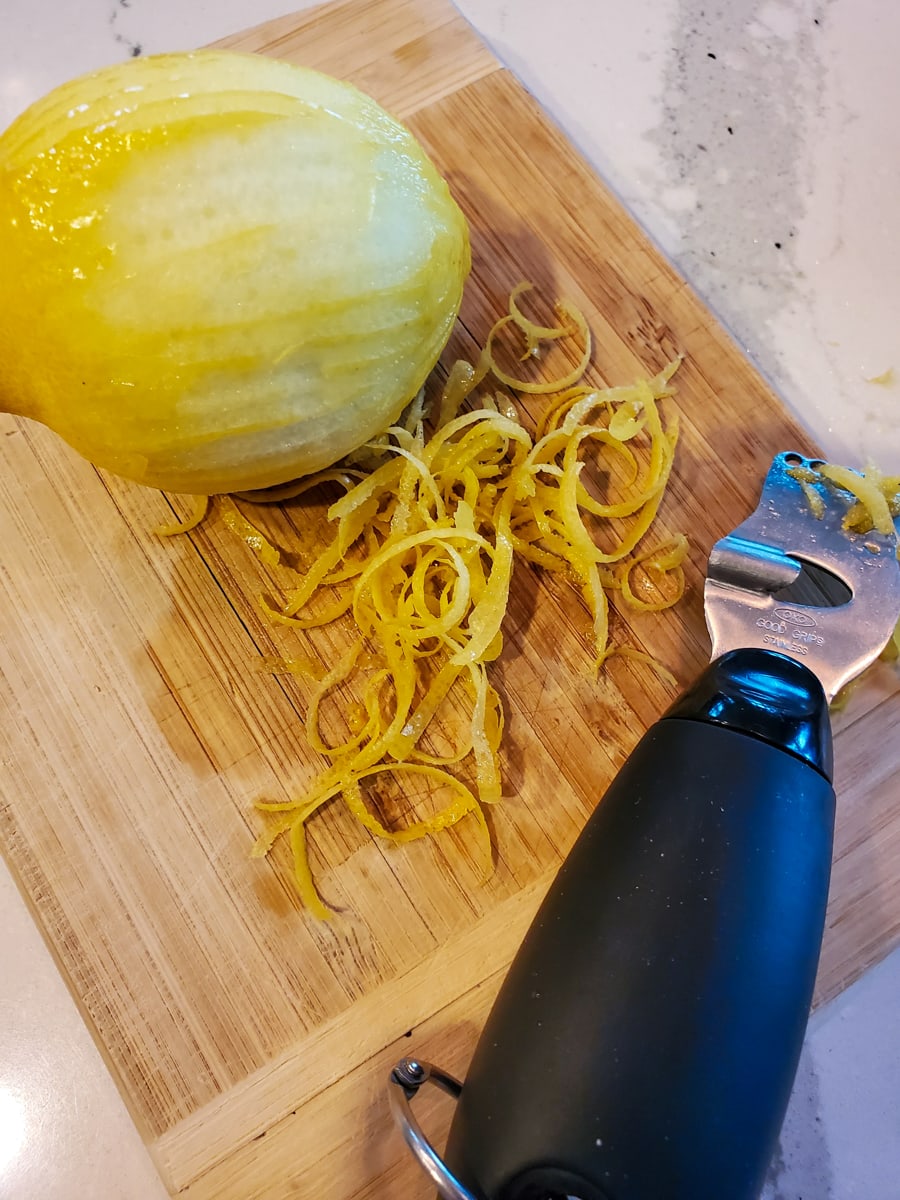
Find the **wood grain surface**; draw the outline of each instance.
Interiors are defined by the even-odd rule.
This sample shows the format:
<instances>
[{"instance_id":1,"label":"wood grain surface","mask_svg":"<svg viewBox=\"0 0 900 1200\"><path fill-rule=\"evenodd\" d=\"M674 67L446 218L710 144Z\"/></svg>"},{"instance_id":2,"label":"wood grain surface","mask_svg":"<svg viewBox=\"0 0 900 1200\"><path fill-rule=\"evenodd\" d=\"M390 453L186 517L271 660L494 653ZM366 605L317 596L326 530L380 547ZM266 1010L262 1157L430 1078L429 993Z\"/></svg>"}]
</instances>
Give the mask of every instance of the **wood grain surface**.
<instances>
[{"instance_id":1,"label":"wood grain surface","mask_svg":"<svg viewBox=\"0 0 900 1200\"><path fill-rule=\"evenodd\" d=\"M327 900L342 911L330 924L311 921L299 908L284 847L262 862L247 858L258 825L253 800L290 798L319 766L301 734L306 685L257 670L260 654L291 652L293 635L261 620L253 597L280 586L217 521L173 542L151 533L183 503L98 473L40 426L3 417L0 421L0 704L0 836L5 853L173 1195L209 1199L423 1197L432 1194L388 1125L385 1082L389 1065L410 1048L462 1074L494 992L547 884L614 772L672 695L652 670L618 659L598 683L590 679L586 616L571 589L526 568L515 575L504 653L492 676L506 703L505 802L494 814L497 871L482 884L467 827L400 849L384 848L332 807L312 827L312 860ZM302 62L354 80L409 123L444 172L471 222L474 266L459 325L443 361L471 353L522 277L581 304L597 337L591 379L626 383L684 353L677 384L684 435L659 531L686 530L693 541L687 600L673 613L615 619L614 636L659 656L686 683L709 653L701 606L702 573L711 543L750 512L773 453L810 444L741 353L539 108L445 0L346 0L229 38L226 44ZM835 871L817 998L830 997L900 940L900 694L896 675L883 668L854 695L837 740L839 811ZM288 543L317 513L291 504L264 516L273 538ZM347 633L331 629L303 637L305 651L331 660ZM449 1102L422 1096L421 1118L439 1140L448 1120Z\"/></svg>"}]
</instances>

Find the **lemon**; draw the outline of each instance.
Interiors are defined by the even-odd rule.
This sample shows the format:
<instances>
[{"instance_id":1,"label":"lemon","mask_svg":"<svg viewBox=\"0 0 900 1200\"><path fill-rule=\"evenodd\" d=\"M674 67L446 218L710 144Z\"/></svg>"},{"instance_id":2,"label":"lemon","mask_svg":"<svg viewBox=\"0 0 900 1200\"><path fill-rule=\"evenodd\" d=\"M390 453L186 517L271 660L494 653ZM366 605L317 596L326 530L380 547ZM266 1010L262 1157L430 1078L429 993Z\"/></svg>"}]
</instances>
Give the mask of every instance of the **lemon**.
<instances>
[{"instance_id":1,"label":"lemon","mask_svg":"<svg viewBox=\"0 0 900 1200\"><path fill-rule=\"evenodd\" d=\"M263 57L211 51L136 59L65 84L31 107L0 137L0 407L43 422L100 467L154 487L203 494L267 487L328 466L390 425L421 386L445 344L457 314L470 261L467 224L448 187L411 133L356 88L318 73Z\"/></svg>"}]
</instances>

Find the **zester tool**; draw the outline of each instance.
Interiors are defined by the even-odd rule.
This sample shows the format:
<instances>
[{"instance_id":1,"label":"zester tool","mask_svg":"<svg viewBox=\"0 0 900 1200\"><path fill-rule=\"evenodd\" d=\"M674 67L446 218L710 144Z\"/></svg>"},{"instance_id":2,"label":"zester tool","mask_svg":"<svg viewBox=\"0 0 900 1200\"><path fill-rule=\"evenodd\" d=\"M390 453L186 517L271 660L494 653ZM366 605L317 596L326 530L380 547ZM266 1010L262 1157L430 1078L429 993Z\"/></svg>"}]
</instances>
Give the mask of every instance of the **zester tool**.
<instances>
[{"instance_id":1,"label":"zester tool","mask_svg":"<svg viewBox=\"0 0 900 1200\"><path fill-rule=\"evenodd\" d=\"M829 701L882 652L900 616L900 577L896 533L853 533L841 526L852 496L821 480L801 486L801 478L821 464L787 452L774 458L756 512L712 548L705 591L706 618L712 641L712 665L643 737L599 804L552 885L501 987L463 1084L428 1064L405 1058L390 1075L391 1105L406 1140L445 1200L749 1200L758 1196L783 1120L805 1035L823 932L833 846L834 798ZM409 1101L427 1080L459 1097L445 1153L439 1157L417 1124ZM810 488L822 498L819 515L810 504Z\"/></svg>"}]
</instances>

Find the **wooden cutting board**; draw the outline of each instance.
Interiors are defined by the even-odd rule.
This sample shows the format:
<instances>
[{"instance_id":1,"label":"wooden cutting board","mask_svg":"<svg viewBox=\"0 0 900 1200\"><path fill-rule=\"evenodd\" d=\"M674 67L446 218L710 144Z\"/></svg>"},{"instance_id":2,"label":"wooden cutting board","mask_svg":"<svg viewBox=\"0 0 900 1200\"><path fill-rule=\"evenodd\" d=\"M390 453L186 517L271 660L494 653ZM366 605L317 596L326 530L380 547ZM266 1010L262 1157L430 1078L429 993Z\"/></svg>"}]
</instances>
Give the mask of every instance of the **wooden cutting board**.
<instances>
[{"instance_id":1,"label":"wooden cutting board","mask_svg":"<svg viewBox=\"0 0 900 1200\"><path fill-rule=\"evenodd\" d=\"M506 650L493 675L508 710L504 802L493 821L499 864L489 883L480 884L466 827L393 852L362 834L334 807L319 819L312 834L314 866L328 900L344 910L331 924L316 923L300 912L283 847L265 861L249 861L257 797L290 798L317 769L300 731L305 686L255 670L260 653L290 651L290 639L261 622L252 597L275 583L216 522L174 543L150 531L172 513L164 496L97 473L40 426L1 419L0 832L5 853L173 1194L196 1199L423 1197L431 1194L389 1127L384 1086L389 1065L411 1049L462 1074L499 980L546 886L617 767L672 695L652 670L618 659L598 684L589 676L585 616L571 591L526 568L515 575ZM750 512L772 454L809 443L732 342L510 73L505 71L446 0L348 0L270 23L226 42L350 77L411 125L445 173L472 225L474 271L448 359L472 351L521 277L580 302L596 335L593 380L626 383L684 352L678 383L684 435L659 529L689 531L693 547L687 600L676 612L617 621L614 635L659 656L686 682L703 664L708 649L701 609L702 572L711 543ZM839 809L837 860L817 997L830 997L900 938L900 693L897 677L885 668L855 696L837 741ZM448 1103L421 1097L421 1118L439 1140L447 1126ZM311 652L332 656L341 637L331 632L305 643ZM291 515L275 512L270 529L284 538Z\"/></svg>"}]
</instances>

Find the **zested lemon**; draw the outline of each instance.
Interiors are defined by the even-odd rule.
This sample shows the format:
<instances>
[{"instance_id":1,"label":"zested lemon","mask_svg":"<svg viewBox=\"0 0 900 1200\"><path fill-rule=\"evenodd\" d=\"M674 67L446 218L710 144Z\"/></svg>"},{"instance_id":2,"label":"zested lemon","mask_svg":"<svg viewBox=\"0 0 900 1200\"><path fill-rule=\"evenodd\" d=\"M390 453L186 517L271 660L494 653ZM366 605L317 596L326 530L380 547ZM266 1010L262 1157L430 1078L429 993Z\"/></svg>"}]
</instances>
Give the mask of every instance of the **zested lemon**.
<instances>
[{"instance_id":1,"label":"zested lemon","mask_svg":"<svg viewBox=\"0 0 900 1200\"><path fill-rule=\"evenodd\" d=\"M315 72L253 55L205 52L137 59L63 85L24 113L0 138L0 407L44 422L96 465L158 488L204 494L269 486L326 467L391 424L420 387L445 344L457 313L470 261L467 224L445 183L411 133L356 88Z\"/></svg>"}]
</instances>

